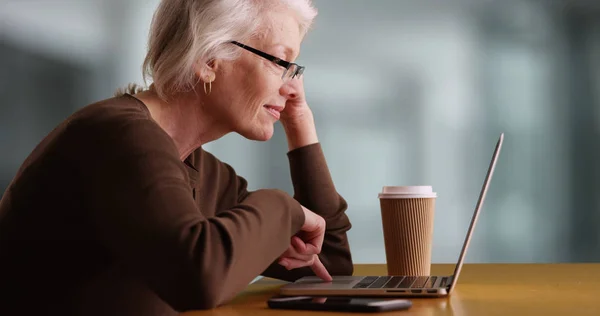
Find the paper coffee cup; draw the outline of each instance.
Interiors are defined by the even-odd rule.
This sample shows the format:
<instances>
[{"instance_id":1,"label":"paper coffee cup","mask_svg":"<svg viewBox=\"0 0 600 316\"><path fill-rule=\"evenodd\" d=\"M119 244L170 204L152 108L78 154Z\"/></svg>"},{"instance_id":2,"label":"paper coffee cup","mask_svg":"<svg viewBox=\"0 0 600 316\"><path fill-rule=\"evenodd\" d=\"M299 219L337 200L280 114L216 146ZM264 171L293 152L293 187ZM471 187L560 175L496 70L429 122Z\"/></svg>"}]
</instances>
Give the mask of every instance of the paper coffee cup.
<instances>
[{"instance_id":1,"label":"paper coffee cup","mask_svg":"<svg viewBox=\"0 0 600 316\"><path fill-rule=\"evenodd\" d=\"M408 275L413 276L430 275L431 257L433 234L435 203L437 196L430 186L385 186L379 196L387 265L388 275Z\"/></svg>"}]
</instances>

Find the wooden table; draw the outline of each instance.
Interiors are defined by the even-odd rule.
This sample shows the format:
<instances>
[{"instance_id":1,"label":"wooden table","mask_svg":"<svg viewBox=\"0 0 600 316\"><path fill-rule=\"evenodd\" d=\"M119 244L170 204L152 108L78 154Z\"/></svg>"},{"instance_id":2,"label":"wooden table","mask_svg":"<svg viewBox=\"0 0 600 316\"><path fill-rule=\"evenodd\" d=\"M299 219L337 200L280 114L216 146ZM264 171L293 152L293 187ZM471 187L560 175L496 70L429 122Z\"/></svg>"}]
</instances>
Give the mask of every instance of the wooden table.
<instances>
[{"instance_id":1,"label":"wooden table","mask_svg":"<svg viewBox=\"0 0 600 316\"><path fill-rule=\"evenodd\" d=\"M456 289L449 298L419 299L412 298L413 305L410 310L385 313L389 315L526 315L600 315L600 264L465 264ZM211 310L186 313L183 315L192 316L210 315L221 316L266 315L338 315L341 313L305 311L285 311L268 309L265 302L268 298L277 294L277 290L284 282L265 278L251 285L227 305ZM385 274L385 265L356 265L355 275L378 275ZM433 274L451 274L455 265L437 264L432 267Z\"/></svg>"}]
</instances>

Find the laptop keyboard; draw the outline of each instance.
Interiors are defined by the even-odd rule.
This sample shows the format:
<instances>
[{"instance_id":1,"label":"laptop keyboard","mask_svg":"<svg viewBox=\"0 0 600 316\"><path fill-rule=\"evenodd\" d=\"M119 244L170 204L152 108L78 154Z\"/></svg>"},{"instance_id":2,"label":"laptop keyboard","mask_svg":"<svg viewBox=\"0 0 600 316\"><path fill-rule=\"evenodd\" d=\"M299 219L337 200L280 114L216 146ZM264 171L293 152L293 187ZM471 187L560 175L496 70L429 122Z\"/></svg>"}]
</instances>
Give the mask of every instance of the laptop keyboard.
<instances>
[{"instance_id":1,"label":"laptop keyboard","mask_svg":"<svg viewBox=\"0 0 600 316\"><path fill-rule=\"evenodd\" d=\"M367 288L379 278L379 277L372 276L368 276L368 277L363 278L360 282L356 284L353 288Z\"/></svg>"},{"instance_id":2,"label":"laptop keyboard","mask_svg":"<svg viewBox=\"0 0 600 316\"><path fill-rule=\"evenodd\" d=\"M375 280L377 281L375 281L368 286L370 288L381 288L387 283L388 283L391 278L386 276L384 277L380 277Z\"/></svg>"},{"instance_id":3,"label":"laptop keyboard","mask_svg":"<svg viewBox=\"0 0 600 316\"><path fill-rule=\"evenodd\" d=\"M363 278L360 282L356 284L353 288L432 288L437 280L438 277L434 276L430 277L426 276L368 276ZM448 277L443 277L439 287L446 287Z\"/></svg>"}]
</instances>

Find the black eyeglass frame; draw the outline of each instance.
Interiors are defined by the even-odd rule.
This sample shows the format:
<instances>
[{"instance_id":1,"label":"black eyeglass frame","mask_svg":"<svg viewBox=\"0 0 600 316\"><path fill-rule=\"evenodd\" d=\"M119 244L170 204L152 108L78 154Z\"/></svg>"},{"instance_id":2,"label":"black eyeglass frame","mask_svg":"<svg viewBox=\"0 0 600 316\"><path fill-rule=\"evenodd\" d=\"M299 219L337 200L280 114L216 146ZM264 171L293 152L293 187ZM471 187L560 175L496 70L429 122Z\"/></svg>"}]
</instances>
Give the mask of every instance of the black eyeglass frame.
<instances>
[{"instance_id":1,"label":"black eyeglass frame","mask_svg":"<svg viewBox=\"0 0 600 316\"><path fill-rule=\"evenodd\" d=\"M303 74L305 67L299 65L295 63L286 61L274 56L259 50L236 41L231 41L230 43L234 44L253 53L270 61L286 69L283 74L281 78L283 79L291 67L295 65L297 68L295 72L290 79L294 79L297 75L299 77Z\"/></svg>"}]
</instances>

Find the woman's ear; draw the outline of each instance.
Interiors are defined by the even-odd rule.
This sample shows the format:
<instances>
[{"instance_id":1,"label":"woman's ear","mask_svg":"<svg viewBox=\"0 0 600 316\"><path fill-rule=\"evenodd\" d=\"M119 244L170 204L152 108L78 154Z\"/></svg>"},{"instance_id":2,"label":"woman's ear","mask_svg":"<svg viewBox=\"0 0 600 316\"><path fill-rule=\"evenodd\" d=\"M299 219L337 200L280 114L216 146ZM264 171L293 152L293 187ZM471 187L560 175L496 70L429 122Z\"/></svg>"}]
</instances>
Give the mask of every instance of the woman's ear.
<instances>
[{"instance_id":1,"label":"woman's ear","mask_svg":"<svg viewBox=\"0 0 600 316\"><path fill-rule=\"evenodd\" d=\"M216 74L216 68L217 64L214 59L206 63L201 62L197 62L194 67L195 67L195 72L197 76L201 81L206 82L211 82L215 80Z\"/></svg>"}]
</instances>

